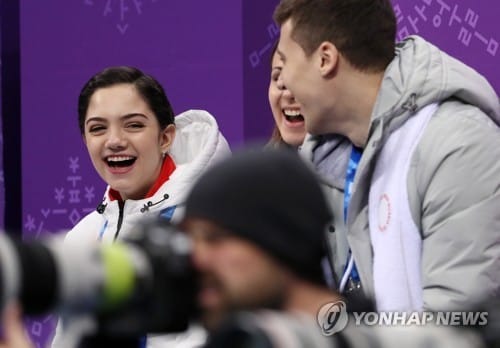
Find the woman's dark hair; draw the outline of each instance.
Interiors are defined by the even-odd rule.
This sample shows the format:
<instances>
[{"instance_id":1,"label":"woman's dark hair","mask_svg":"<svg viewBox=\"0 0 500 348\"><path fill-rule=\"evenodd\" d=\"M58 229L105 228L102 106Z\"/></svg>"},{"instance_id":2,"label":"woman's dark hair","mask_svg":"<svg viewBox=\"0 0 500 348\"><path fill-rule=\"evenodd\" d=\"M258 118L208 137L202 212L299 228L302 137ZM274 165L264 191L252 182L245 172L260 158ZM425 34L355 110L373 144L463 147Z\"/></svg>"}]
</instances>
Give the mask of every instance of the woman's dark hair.
<instances>
[{"instance_id":1,"label":"woman's dark hair","mask_svg":"<svg viewBox=\"0 0 500 348\"><path fill-rule=\"evenodd\" d=\"M91 96L99 89L109 87L120 84L133 84L138 92L154 113L162 130L170 124L174 124L174 112L161 84L151 76L134 67L120 66L118 67L111 67L107 68L93 76L84 86L81 91L78 101L78 118L81 134L84 134L84 123Z\"/></svg>"},{"instance_id":2,"label":"woman's dark hair","mask_svg":"<svg viewBox=\"0 0 500 348\"><path fill-rule=\"evenodd\" d=\"M285 147L289 146L283 139L279 129L275 123L272 133L272 134L266 145L267 147L276 148Z\"/></svg>"}]
</instances>

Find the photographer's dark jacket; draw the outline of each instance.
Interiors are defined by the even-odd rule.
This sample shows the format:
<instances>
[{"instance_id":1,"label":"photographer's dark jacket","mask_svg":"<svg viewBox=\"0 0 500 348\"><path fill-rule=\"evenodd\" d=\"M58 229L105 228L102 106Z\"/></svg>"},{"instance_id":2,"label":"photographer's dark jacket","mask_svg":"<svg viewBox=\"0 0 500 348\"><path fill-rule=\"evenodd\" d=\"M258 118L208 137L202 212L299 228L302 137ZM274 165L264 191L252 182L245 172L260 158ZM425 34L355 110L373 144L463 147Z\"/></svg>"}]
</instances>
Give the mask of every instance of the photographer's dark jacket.
<instances>
[{"instance_id":1,"label":"photographer's dark jacket","mask_svg":"<svg viewBox=\"0 0 500 348\"><path fill-rule=\"evenodd\" d=\"M96 210L85 217L67 234L65 243L99 242L112 243L116 238L120 239L134 234L134 228L141 219L159 215L168 220L175 221L179 220L182 216L184 201L191 187L204 170L216 162L230 155L230 151L228 143L220 132L216 121L208 112L199 110L189 110L175 117L176 133L169 155L175 164L175 168L168 178L151 197L140 200L134 200L128 199L120 204L120 200L113 198L109 186L106 190L103 200ZM198 347L204 342L205 334L202 329L195 329L180 335L167 335L148 337L147 348L165 348L172 347L179 348ZM71 348L63 336L59 325L52 347L57 348ZM164 173L166 163L162 169Z\"/></svg>"},{"instance_id":2,"label":"photographer's dark jacket","mask_svg":"<svg viewBox=\"0 0 500 348\"><path fill-rule=\"evenodd\" d=\"M339 136L316 137L307 136L300 153L313 162L325 181L335 216L335 225L330 228L329 236L337 279L341 278L351 248L365 294L375 299L378 310L443 310L468 307L472 302L500 296L500 119L500 106L498 96L483 76L419 37L413 35L397 46L396 57L386 70L372 114L369 135L354 180L346 229L343 216L345 175L351 148L349 141ZM387 145L394 135L416 117L423 117L426 106L428 113L409 151L404 154L398 144ZM391 161L404 160L405 166L391 172ZM383 242L391 228L397 234L392 236L392 247ZM374 184L386 181L385 185L375 194ZM393 190L397 195L384 195L384 189ZM385 156L387 165L380 165L380 159ZM382 154L390 145L393 152ZM412 239L409 244L404 241L410 234ZM325 151L325 144L331 147ZM392 295L385 290L392 290Z\"/></svg>"}]
</instances>

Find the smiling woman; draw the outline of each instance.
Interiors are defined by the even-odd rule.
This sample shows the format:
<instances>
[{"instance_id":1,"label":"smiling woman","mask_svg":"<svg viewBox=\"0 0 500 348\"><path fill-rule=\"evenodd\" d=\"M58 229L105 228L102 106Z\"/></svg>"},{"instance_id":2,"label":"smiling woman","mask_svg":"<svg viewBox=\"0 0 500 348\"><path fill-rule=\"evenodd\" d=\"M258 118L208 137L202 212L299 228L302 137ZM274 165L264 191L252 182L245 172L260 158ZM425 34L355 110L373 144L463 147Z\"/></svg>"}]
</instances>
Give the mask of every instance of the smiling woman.
<instances>
[{"instance_id":1,"label":"smiling woman","mask_svg":"<svg viewBox=\"0 0 500 348\"><path fill-rule=\"evenodd\" d=\"M139 199L144 198L158 177L163 163L167 164L171 173L176 167L168 156L165 161L162 160L173 142L175 135L175 129L173 115L169 117L169 124L162 129L154 113L132 84L119 84L113 86L99 89L92 95L87 109L83 137L93 164L102 179L109 184L118 199Z\"/></svg>"},{"instance_id":2,"label":"smiling woman","mask_svg":"<svg viewBox=\"0 0 500 348\"><path fill-rule=\"evenodd\" d=\"M80 129L94 167L101 177L110 187L110 196L119 200L144 198L149 188L156 179L162 166L161 155L168 150L175 136L174 115L162 87L152 78L132 68L110 68L95 76L84 86L79 99L79 121Z\"/></svg>"},{"instance_id":3,"label":"smiling woman","mask_svg":"<svg viewBox=\"0 0 500 348\"><path fill-rule=\"evenodd\" d=\"M141 219L156 216L175 221L181 217L183 204L190 187L207 167L230 154L229 146L220 132L215 119L207 111L191 110L175 116L162 86L152 77L135 68L129 67L113 67L106 69L92 77L84 86L79 97L78 107L80 131L93 165L100 176L108 185L102 201L95 211L86 216L67 234L66 243L99 242L110 243L117 239L132 236L135 232L134 228ZM171 337L173 335L148 337L147 346L158 345L162 347L180 346L191 347L202 345L205 333L196 327L181 336ZM59 324L52 347L72 347L73 336L65 334Z\"/></svg>"},{"instance_id":4,"label":"smiling woman","mask_svg":"<svg viewBox=\"0 0 500 348\"><path fill-rule=\"evenodd\" d=\"M276 44L272 52L271 67L271 76L268 91L268 96L271 109L275 122L275 126L269 144L272 146L280 146L284 145L296 148L301 145L304 140L306 133L304 119L299 105L292 94L284 85L281 78L281 74L283 63L276 51Z\"/></svg>"}]
</instances>

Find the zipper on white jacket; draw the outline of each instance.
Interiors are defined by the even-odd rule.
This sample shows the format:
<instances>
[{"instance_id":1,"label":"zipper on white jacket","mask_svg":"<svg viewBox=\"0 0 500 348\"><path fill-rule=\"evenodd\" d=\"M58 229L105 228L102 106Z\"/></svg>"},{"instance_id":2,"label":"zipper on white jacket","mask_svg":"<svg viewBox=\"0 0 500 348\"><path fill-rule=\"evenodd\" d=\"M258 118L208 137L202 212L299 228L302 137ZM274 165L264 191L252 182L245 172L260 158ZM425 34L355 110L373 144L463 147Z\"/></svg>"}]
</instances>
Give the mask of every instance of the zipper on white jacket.
<instances>
[{"instance_id":1,"label":"zipper on white jacket","mask_svg":"<svg viewBox=\"0 0 500 348\"><path fill-rule=\"evenodd\" d=\"M114 240L117 240L119 234L123 221L123 215L125 202L118 202L119 209L119 213L117 225L117 229L114 238Z\"/></svg>"}]
</instances>

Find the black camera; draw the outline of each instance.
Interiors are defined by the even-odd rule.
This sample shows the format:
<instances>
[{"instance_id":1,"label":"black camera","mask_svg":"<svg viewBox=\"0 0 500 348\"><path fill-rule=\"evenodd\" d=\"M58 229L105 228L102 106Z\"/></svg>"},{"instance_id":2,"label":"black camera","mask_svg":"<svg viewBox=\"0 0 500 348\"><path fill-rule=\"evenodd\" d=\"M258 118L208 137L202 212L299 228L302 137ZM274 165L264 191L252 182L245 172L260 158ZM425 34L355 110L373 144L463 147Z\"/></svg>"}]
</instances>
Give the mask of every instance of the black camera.
<instances>
[{"instance_id":1,"label":"black camera","mask_svg":"<svg viewBox=\"0 0 500 348\"><path fill-rule=\"evenodd\" d=\"M112 244L89 243L83 242L73 245L67 243L59 236L44 240L27 242L11 239L3 234L0 239L0 297L2 304L11 299L19 301L26 314L38 314L54 311L60 313L62 318L90 314L97 323L96 337L107 338L135 338L148 333L169 333L185 331L191 321L197 317L198 311L196 307L197 277L191 263L191 244L188 236L177 230L168 222L162 219L155 219L138 224L132 237Z\"/></svg>"}]
</instances>

